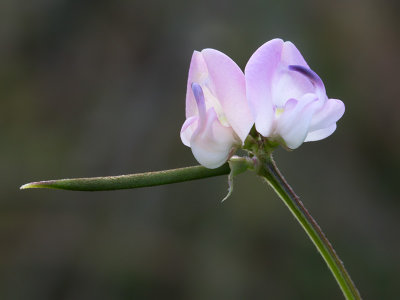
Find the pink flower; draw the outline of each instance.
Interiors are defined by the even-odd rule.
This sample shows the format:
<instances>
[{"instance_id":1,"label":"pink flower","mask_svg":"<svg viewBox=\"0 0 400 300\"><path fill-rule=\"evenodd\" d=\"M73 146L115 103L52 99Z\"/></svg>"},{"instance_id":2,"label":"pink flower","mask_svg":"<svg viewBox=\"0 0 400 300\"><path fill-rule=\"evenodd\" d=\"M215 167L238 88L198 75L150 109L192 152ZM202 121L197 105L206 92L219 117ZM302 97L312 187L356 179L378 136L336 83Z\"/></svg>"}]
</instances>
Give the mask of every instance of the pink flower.
<instances>
[{"instance_id":1,"label":"pink flower","mask_svg":"<svg viewBox=\"0 0 400 300\"><path fill-rule=\"evenodd\" d=\"M291 42L284 42L280 39L274 39L261 46L251 57L245 68L246 91L251 111L254 117L257 131L265 137L274 140L283 141L288 148L293 149L298 147L304 142L320 140L326 138L335 131L337 122L343 114L345 109L342 101L335 99L328 99L323 82L315 72L311 70L298 50Z\"/></svg>"},{"instance_id":2,"label":"pink flower","mask_svg":"<svg viewBox=\"0 0 400 300\"><path fill-rule=\"evenodd\" d=\"M186 119L181 130L181 139L186 146L191 147L193 153L198 162L208 168L217 168L226 162L238 147L242 145L254 123L246 98L244 74L233 60L224 54L214 49L206 49L200 52L194 51L192 58L188 77L186 99Z\"/></svg>"}]
</instances>

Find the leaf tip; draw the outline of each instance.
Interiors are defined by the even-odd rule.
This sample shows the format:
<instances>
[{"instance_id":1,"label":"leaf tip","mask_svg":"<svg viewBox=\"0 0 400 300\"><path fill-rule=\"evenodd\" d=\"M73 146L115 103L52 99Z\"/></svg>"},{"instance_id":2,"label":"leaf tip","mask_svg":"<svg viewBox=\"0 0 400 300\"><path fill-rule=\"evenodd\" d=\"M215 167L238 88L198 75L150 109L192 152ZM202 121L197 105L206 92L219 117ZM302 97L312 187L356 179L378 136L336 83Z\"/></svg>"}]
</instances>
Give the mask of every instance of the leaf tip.
<instances>
[{"instance_id":1,"label":"leaf tip","mask_svg":"<svg viewBox=\"0 0 400 300\"><path fill-rule=\"evenodd\" d=\"M36 187L34 183L29 183L22 185L21 187L20 185L20 190L31 189L29 188L34 188Z\"/></svg>"},{"instance_id":2,"label":"leaf tip","mask_svg":"<svg viewBox=\"0 0 400 300\"><path fill-rule=\"evenodd\" d=\"M37 188L46 188L45 182L33 182L25 184L20 187L20 190L30 189Z\"/></svg>"}]
</instances>

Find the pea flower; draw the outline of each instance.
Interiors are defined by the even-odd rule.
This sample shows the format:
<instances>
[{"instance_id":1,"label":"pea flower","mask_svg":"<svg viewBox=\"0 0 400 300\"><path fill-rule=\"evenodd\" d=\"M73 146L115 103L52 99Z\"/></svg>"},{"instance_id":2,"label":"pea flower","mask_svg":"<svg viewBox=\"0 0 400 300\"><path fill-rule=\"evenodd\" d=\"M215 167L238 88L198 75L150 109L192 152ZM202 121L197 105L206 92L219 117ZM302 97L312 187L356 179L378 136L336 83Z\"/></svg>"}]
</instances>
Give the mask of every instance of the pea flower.
<instances>
[{"instance_id":1,"label":"pea flower","mask_svg":"<svg viewBox=\"0 0 400 300\"><path fill-rule=\"evenodd\" d=\"M265 137L281 142L290 149L294 149L298 147L304 142L321 140L332 134L336 128L336 122L341 118L345 109L342 101L335 99L328 99L323 82L320 78L308 65L294 44L290 42L284 42L280 39L274 39L267 42L257 49L248 62L245 69L246 91L249 105L255 120L255 125L258 132Z\"/></svg>"},{"instance_id":2,"label":"pea flower","mask_svg":"<svg viewBox=\"0 0 400 300\"><path fill-rule=\"evenodd\" d=\"M237 148L241 146L246 138L254 122L246 99L245 82L244 74L234 61L221 52L213 49L205 49L200 52L194 50L190 65L188 77L186 97L186 119L181 130L181 141L192 150L194 156L200 164L208 168L217 168L227 161Z\"/></svg>"}]
</instances>

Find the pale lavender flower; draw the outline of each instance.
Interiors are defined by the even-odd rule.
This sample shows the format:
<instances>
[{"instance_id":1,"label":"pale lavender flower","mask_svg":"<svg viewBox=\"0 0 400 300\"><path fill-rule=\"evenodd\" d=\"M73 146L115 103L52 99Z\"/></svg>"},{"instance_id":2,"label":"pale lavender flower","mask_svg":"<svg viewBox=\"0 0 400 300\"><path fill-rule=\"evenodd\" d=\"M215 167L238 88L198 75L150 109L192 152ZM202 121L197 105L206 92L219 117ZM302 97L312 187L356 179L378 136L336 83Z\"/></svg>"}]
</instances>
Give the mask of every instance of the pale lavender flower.
<instances>
[{"instance_id":1,"label":"pale lavender flower","mask_svg":"<svg viewBox=\"0 0 400 300\"><path fill-rule=\"evenodd\" d=\"M246 98L244 74L234 61L224 54L214 49L206 49L200 52L194 51L192 58L188 77L186 99L186 119L181 130L181 139L186 146L191 147L193 153L198 162L208 168L217 168L227 161L237 148L242 145L254 123Z\"/></svg>"},{"instance_id":2,"label":"pale lavender flower","mask_svg":"<svg viewBox=\"0 0 400 300\"><path fill-rule=\"evenodd\" d=\"M343 114L345 109L342 101L335 99L328 99L323 82L315 72L311 70L298 50L291 42L284 42L280 39L274 39L261 46L251 57L245 68L246 89L247 97L254 118L257 131L264 136L272 140L283 141L288 148L293 149L298 147L304 142L320 140L326 138L335 131L337 122Z\"/></svg>"}]
</instances>

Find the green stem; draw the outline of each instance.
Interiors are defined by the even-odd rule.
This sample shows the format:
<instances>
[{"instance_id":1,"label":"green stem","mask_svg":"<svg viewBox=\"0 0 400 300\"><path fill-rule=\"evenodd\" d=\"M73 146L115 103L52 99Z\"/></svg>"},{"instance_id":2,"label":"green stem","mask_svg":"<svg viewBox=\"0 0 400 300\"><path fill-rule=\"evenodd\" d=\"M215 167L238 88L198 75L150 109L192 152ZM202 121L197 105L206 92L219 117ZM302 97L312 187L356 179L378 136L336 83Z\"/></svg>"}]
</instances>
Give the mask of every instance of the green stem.
<instances>
[{"instance_id":1,"label":"green stem","mask_svg":"<svg viewBox=\"0 0 400 300\"><path fill-rule=\"evenodd\" d=\"M342 262L329 241L317 223L310 214L293 190L286 181L280 172L270 154L265 157L258 157L260 161L260 165L258 168L258 175L266 179L286 205L306 232L327 264L341 289L346 299L350 300L361 300L361 297L356 287L351 279Z\"/></svg>"},{"instance_id":2,"label":"green stem","mask_svg":"<svg viewBox=\"0 0 400 300\"><path fill-rule=\"evenodd\" d=\"M202 166L194 166L169 170L134 174L128 175L101 177L68 179L52 180L28 183L20 187L22 189L41 188L59 189L81 191L102 191L109 190L128 189L168 184L193 180L229 174L230 172L230 168L228 163L216 169L209 169Z\"/></svg>"},{"instance_id":3,"label":"green stem","mask_svg":"<svg viewBox=\"0 0 400 300\"><path fill-rule=\"evenodd\" d=\"M304 229L320 253L334 276L346 299L350 300L361 300L361 296L337 254L317 223L313 218L281 174L274 161L270 152L261 151L256 154L258 160L252 160L253 163L258 163L255 167L257 174L262 177L270 184L286 205ZM39 188L45 188L84 191L97 191L127 189L152 186L175 183L216 176L229 174L231 171L229 164L227 163L216 169L208 169L202 166L195 166L170 170L117 176L87 178L65 179L34 182L23 185L20 189ZM235 157L230 161L241 167L240 169L242 173L242 167L249 168L249 163L248 159Z\"/></svg>"}]
</instances>

